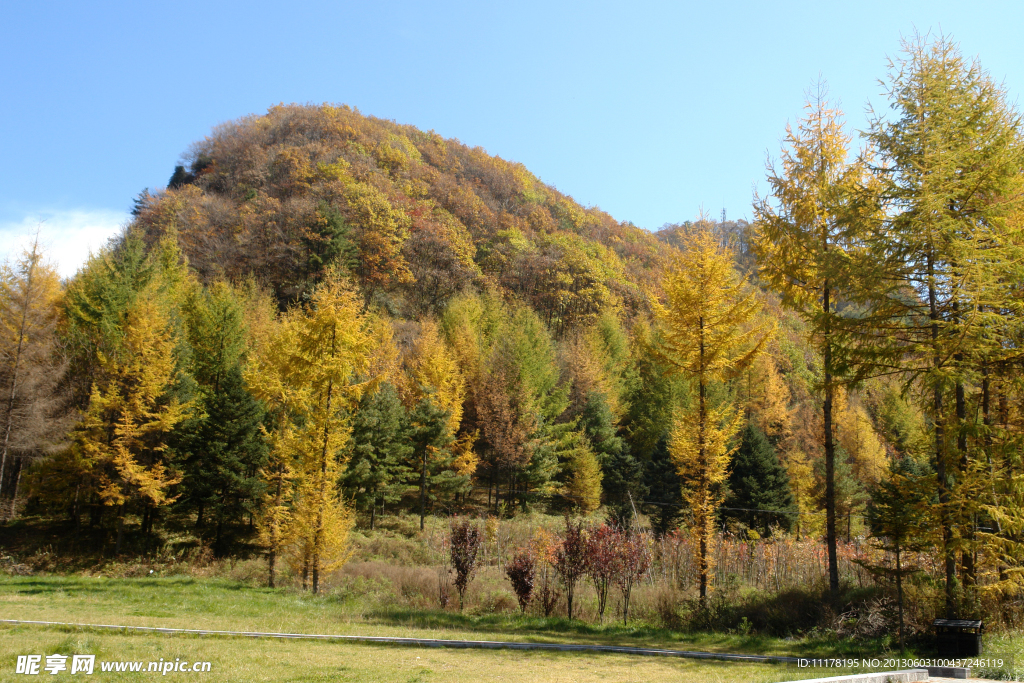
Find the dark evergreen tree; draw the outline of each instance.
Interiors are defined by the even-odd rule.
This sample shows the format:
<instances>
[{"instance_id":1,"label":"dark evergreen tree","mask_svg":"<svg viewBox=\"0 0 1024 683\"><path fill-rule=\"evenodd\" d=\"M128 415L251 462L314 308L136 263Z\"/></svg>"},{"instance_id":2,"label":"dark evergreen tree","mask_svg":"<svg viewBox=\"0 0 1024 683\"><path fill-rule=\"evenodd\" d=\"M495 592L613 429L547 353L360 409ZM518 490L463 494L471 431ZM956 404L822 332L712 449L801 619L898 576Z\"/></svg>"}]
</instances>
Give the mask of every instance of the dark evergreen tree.
<instances>
[{"instance_id":1,"label":"dark evergreen tree","mask_svg":"<svg viewBox=\"0 0 1024 683\"><path fill-rule=\"evenodd\" d=\"M168 189L177 189L187 184L194 182L194 176L186 170L183 165L176 165L173 173L168 182Z\"/></svg>"},{"instance_id":2,"label":"dark evergreen tree","mask_svg":"<svg viewBox=\"0 0 1024 683\"><path fill-rule=\"evenodd\" d=\"M442 493L456 493L468 484L468 477L457 473L453 468L454 455L451 450L455 440L448 430L448 412L435 405L429 395L423 397L409 413L409 431L413 457L411 463L419 489L418 507L422 531L428 504L431 508Z\"/></svg>"},{"instance_id":3,"label":"dark evergreen tree","mask_svg":"<svg viewBox=\"0 0 1024 683\"><path fill-rule=\"evenodd\" d=\"M779 461L774 449L765 434L755 425L749 423L741 435L741 443L733 458L728 481L729 492L723 505L722 518L738 521L763 536L769 536L773 527L778 527L788 531L792 523L792 514L795 510L788 474Z\"/></svg>"},{"instance_id":4,"label":"dark evergreen tree","mask_svg":"<svg viewBox=\"0 0 1024 683\"><path fill-rule=\"evenodd\" d=\"M183 424L179 437L180 465L182 476L180 506L197 510L197 526L202 527L207 513L214 523L214 553L222 557L227 549L227 526L241 522L246 515L255 512L264 488L259 472L267 460L267 448L259 432L265 413L261 403L252 396L245 386L240 367L236 365L221 377L218 390L205 395L202 401L204 414Z\"/></svg>"},{"instance_id":5,"label":"dark evergreen tree","mask_svg":"<svg viewBox=\"0 0 1024 683\"><path fill-rule=\"evenodd\" d=\"M874 573L893 577L896 587L899 624L899 643L901 652L905 647L904 626L904 596L903 583L904 577L920 570L917 566L906 566L904 555L906 551L919 551L927 548L934 541L929 532L928 507L936 501L930 500L922 483L934 476L928 468L909 457L893 459L885 477L871 488L865 514L870 531L880 549L894 553L894 564L864 565Z\"/></svg>"},{"instance_id":6,"label":"dark evergreen tree","mask_svg":"<svg viewBox=\"0 0 1024 683\"><path fill-rule=\"evenodd\" d=\"M611 411L602 393L594 392L589 395L580 418L580 424L587 436L602 468L603 475L602 486L607 504L612 508L617 519L627 520L632 518L632 509L635 501L644 499L647 493L643 478L643 464L632 455L628 445L618 433Z\"/></svg>"},{"instance_id":7,"label":"dark evergreen tree","mask_svg":"<svg viewBox=\"0 0 1024 683\"><path fill-rule=\"evenodd\" d=\"M678 474L677 467L671 458L668 449L668 439L666 434L655 445L648 460L644 464L644 483L648 490L643 507L644 512L649 516L653 532L659 537L677 528L685 511L682 496L682 480Z\"/></svg>"},{"instance_id":8,"label":"dark evergreen tree","mask_svg":"<svg viewBox=\"0 0 1024 683\"><path fill-rule=\"evenodd\" d=\"M305 276L309 285L318 282L328 267L336 263L351 271L357 262L358 250L351 238L351 230L338 210L327 203L321 203L314 215L314 219L303 238L303 243L307 250L305 269Z\"/></svg>"},{"instance_id":9,"label":"dark evergreen tree","mask_svg":"<svg viewBox=\"0 0 1024 683\"><path fill-rule=\"evenodd\" d=\"M415 471L408 464L414 448L410 443L408 417L394 386L385 382L377 392L364 396L353 418L350 458L340 483L346 496L353 498L357 509L370 512L370 529L374 528L377 508L399 501Z\"/></svg>"},{"instance_id":10,"label":"dark evergreen tree","mask_svg":"<svg viewBox=\"0 0 1024 683\"><path fill-rule=\"evenodd\" d=\"M564 455L570 435L575 426L574 422L567 423L545 424L538 429L540 436L532 450L529 462L519 475L519 483L517 495L524 511L541 498L549 495L560 480L560 474L565 466Z\"/></svg>"}]
</instances>

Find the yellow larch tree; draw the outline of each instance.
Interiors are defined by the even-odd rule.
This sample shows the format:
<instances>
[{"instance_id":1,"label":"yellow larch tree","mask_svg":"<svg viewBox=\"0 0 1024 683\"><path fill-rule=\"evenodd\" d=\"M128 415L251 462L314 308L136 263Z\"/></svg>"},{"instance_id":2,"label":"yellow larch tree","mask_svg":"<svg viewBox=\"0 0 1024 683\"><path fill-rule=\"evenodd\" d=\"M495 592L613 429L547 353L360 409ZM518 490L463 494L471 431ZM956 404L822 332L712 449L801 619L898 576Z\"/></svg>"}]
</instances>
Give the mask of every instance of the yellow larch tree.
<instances>
[{"instance_id":1,"label":"yellow larch tree","mask_svg":"<svg viewBox=\"0 0 1024 683\"><path fill-rule=\"evenodd\" d=\"M270 454L267 464L259 473L266 485L266 489L257 519L257 542L268 551L268 587L276 588L276 569L277 561L289 544L293 530L291 525L292 519L291 503L293 496L295 474L283 445L291 440L290 425L286 420L279 420L278 428L271 432L263 428L263 434L268 443Z\"/></svg>"},{"instance_id":2,"label":"yellow larch tree","mask_svg":"<svg viewBox=\"0 0 1024 683\"><path fill-rule=\"evenodd\" d=\"M467 385L456 351L447 344L437 323L432 320L425 320L421 325L419 338L414 348L409 371L412 381L411 396L417 402L428 396L432 402L448 414L448 435L457 437L462 421ZM476 433L467 433L456 439L451 449L455 456L452 461L452 467L460 476L471 476L476 470L480 459L473 449Z\"/></svg>"},{"instance_id":3,"label":"yellow larch tree","mask_svg":"<svg viewBox=\"0 0 1024 683\"><path fill-rule=\"evenodd\" d=\"M62 296L60 277L54 268L45 262L37 235L31 249L26 249L14 263L0 263L0 393L0 431L0 491L6 486L11 492L11 516L17 510L18 484L27 457L39 452L44 442L57 440L61 425L53 416L58 398L57 386L61 374L59 354L55 353L59 303ZM11 472L10 481L4 477L9 464Z\"/></svg>"},{"instance_id":4,"label":"yellow larch tree","mask_svg":"<svg viewBox=\"0 0 1024 683\"><path fill-rule=\"evenodd\" d=\"M284 315L263 349L254 358L247 369L246 380L255 393L283 415L277 438L273 441L274 455L296 471L295 502L286 521L282 510L264 520L263 535L276 543L287 537L294 548L305 579L311 575L313 593L319 593L321 575L347 560L347 537L353 520L341 497L337 482L345 464L341 457L351 431L348 416L363 392L375 384L369 373L373 364L375 342L380 341L371 318L363 314L354 292L337 271L331 271L313 293L309 303ZM288 533L274 529L287 521Z\"/></svg>"},{"instance_id":5,"label":"yellow larch tree","mask_svg":"<svg viewBox=\"0 0 1024 683\"><path fill-rule=\"evenodd\" d=\"M791 393L778 368L777 363L769 352L760 355L746 374L748 386L748 403L752 418L765 434L777 444L790 436L792 428L792 417L790 409Z\"/></svg>"},{"instance_id":6,"label":"yellow larch tree","mask_svg":"<svg viewBox=\"0 0 1024 683\"><path fill-rule=\"evenodd\" d=\"M386 289L395 285L412 283L413 277L407 262L401 252L402 246L409 235L410 218L402 209L394 206L385 194L372 185L356 182L348 187L346 193L351 221L356 226L359 248L359 262L356 271L364 290L369 293L378 288Z\"/></svg>"},{"instance_id":7,"label":"yellow larch tree","mask_svg":"<svg viewBox=\"0 0 1024 683\"><path fill-rule=\"evenodd\" d=\"M837 441L846 453L856 479L866 485L873 485L879 482L888 469L889 461L887 453L865 408L844 391L839 391L836 397L836 413Z\"/></svg>"},{"instance_id":8,"label":"yellow larch tree","mask_svg":"<svg viewBox=\"0 0 1024 683\"><path fill-rule=\"evenodd\" d=\"M652 307L663 329L663 339L660 354L673 370L684 375L695 385L696 402L684 410L677 410L668 449L683 481L683 495L691 513L698 544L701 602L706 601L711 563L709 550L716 510L721 501L721 485L727 475L732 449L727 446L742 424L742 416L732 400L725 399L712 406L707 390L711 384L734 378L755 360L775 330L766 323L753 324L762 306L757 294L735 275L730 253L720 244L707 220L702 218L687 236L682 255L676 261L663 282L666 304L653 299Z\"/></svg>"},{"instance_id":9,"label":"yellow larch tree","mask_svg":"<svg viewBox=\"0 0 1024 683\"><path fill-rule=\"evenodd\" d=\"M175 355L175 344L167 312L156 287L152 286L142 292L127 312L120 349L113 357L100 357L104 380L93 385L86 414L72 435L76 449L94 477L99 495L105 505L117 507L118 527L115 553L120 553L123 541L126 507L135 501L142 504L145 519L151 526L152 510L175 500L168 489L181 480L167 461L168 439L173 429L192 413L192 402L180 402L174 391L178 376Z\"/></svg>"},{"instance_id":10,"label":"yellow larch tree","mask_svg":"<svg viewBox=\"0 0 1024 683\"><path fill-rule=\"evenodd\" d=\"M454 435L461 425L466 387L465 379L459 367L456 356L448 347L439 333L438 325L433 320L425 320L420 327L420 335L415 345L411 360L410 374L413 381L412 393L414 400L418 401L429 394L434 403L449 414L448 426L450 435Z\"/></svg>"},{"instance_id":11,"label":"yellow larch tree","mask_svg":"<svg viewBox=\"0 0 1024 683\"><path fill-rule=\"evenodd\" d=\"M788 127L781 159L781 171L769 165L767 179L772 191L769 198L755 198L754 210L758 225L754 245L762 281L780 293L784 302L809 323L811 336L821 352L823 381L821 386L826 489L825 500L830 589L835 596L839 589L836 520L836 490L833 397L848 363L843 345L837 342L843 320L836 305L856 284L855 268L851 268L858 229L863 230L870 207L859 207L854 199L865 174L864 165L847 161L850 138L844 131L842 112L828 101L826 84L821 80L805 105L807 115L796 128Z\"/></svg>"}]
</instances>

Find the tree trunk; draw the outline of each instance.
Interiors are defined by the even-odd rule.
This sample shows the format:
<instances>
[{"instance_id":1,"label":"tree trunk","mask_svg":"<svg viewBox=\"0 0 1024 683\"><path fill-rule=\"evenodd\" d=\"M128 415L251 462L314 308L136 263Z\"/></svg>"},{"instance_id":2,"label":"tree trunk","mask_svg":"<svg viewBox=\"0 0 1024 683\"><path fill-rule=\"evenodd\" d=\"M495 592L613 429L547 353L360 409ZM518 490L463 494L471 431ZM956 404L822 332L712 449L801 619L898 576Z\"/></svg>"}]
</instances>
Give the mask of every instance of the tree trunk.
<instances>
[{"instance_id":1,"label":"tree trunk","mask_svg":"<svg viewBox=\"0 0 1024 683\"><path fill-rule=\"evenodd\" d=\"M94 528L102 523L103 508L105 507L97 502L94 495L90 504L89 515L89 527Z\"/></svg>"},{"instance_id":2,"label":"tree trunk","mask_svg":"<svg viewBox=\"0 0 1024 683\"><path fill-rule=\"evenodd\" d=\"M270 588L275 588L275 573L276 553L274 547L272 546L269 552L268 561L269 577L268 584Z\"/></svg>"},{"instance_id":3,"label":"tree trunk","mask_svg":"<svg viewBox=\"0 0 1024 683\"><path fill-rule=\"evenodd\" d=\"M700 532L699 545L699 565L700 575L699 596L702 607L706 604L706 599L708 584L709 567L707 558L708 548L708 540L707 525L704 523Z\"/></svg>"},{"instance_id":4,"label":"tree trunk","mask_svg":"<svg viewBox=\"0 0 1024 683\"><path fill-rule=\"evenodd\" d=\"M896 576L898 603L899 633L899 644L901 653L905 650L904 640L904 600L902 580L901 553L901 549L899 543L895 544L896 568Z\"/></svg>"},{"instance_id":5,"label":"tree trunk","mask_svg":"<svg viewBox=\"0 0 1024 683\"><path fill-rule=\"evenodd\" d=\"M955 389L956 411L958 425L957 446L959 454L959 467L961 478L965 475L970 466L967 445L967 434L966 425L967 421L965 389L962 381L957 381ZM973 519L964 521L964 538L967 542L967 547L961 550L961 575L964 588L972 594L976 579L975 575L974 548L975 532ZM962 354L957 354L958 360L962 360Z\"/></svg>"},{"instance_id":6,"label":"tree trunk","mask_svg":"<svg viewBox=\"0 0 1024 683\"><path fill-rule=\"evenodd\" d=\"M38 257L38 232L34 243L26 283L25 298L22 302L22 313L18 331L18 342L16 348L11 377L11 386L8 398L4 429L4 438L0 463L0 490L2 490L4 469L9 451L10 435L12 430L14 406L17 396L18 377L20 369L20 363L24 345L27 322L27 316L33 292L32 288L34 272ZM16 484L12 496L12 518L15 513L14 501L16 500Z\"/></svg>"},{"instance_id":7,"label":"tree trunk","mask_svg":"<svg viewBox=\"0 0 1024 683\"><path fill-rule=\"evenodd\" d=\"M938 377L933 382L933 406L935 426L936 472L939 503L939 520L942 536L942 549L945 567L945 596L946 618L951 619L956 618L955 591L955 557L952 538L952 528L948 517L950 497L948 487L944 441L943 399L941 381ZM931 338L933 346L933 362L936 373L942 366L941 353L939 347L939 317L934 274L933 254L929 253L927 257L929 308L929 315L931 322Z\"/></svg>"},{"instance_id":8,"label":"tree trunk","mask_svg":"<svg viewBox=\"0 0 1024 683\"><path fill-rule=\"evenodd\" d=\"M425 497L426 475L427 459L426 446L424 446L422 457L421 469L420 488L420 528L422 532L425 527Z\"/></svg>"},{"instance_id":9,"label":"tree trunk","mask_svg":"<svg viewBox=\"0 0 1024 683\"><path fill-rule=\"evenodd\" d=\"M223 509L222 507L218 515L218 516L215 534L214 549L215 557L219 558L224 556L222 544L223 544Z\"/></svg>"},{"instance_id":10,"label":"tree trunk","mask_svg":"<svg viewBox=\"0 0 1024 683\"><path fill-rule=\"evenodd\" d=\"M118 512L117 531L115 547L115 556L119 556L121 552L124 534L124 505L123 503L118 506Z\"/></svg>"},{"instance_id":11,"label":"tree trunk","mask_svg":"<svg viewBox=\"0 0 1024 683\"><path fill-rule=\"evenodd\" d=\"M23 462L22 458L16 458L12 460L13 469L13 482L11 496L10 518L14 518L17 513L17 498L19 485L23 467Z\"/></svg>"},{"instance_id":12,"label":"tree trunk","mask_svg":"<svg viewBox=\"0 0 1024 683\"><path fill-rule=\"evenodd\" d=\"M824 400L823 411L826 489L825 493L826 513L826 536L828 557L829 583L830 592L833 598L838 597L839 587L837 544L835 482L835 448L833 432L833 404L834 392L832 372L832 353L830 335L830 323L826 322L823 353L824 377ZM830 314L830 289L826 281L823 291L823 309L826 315Z\"/></svg>"},{"instance_id":13,"label":"tree trunk","mask_svg":"<svg viewBox=\"0 0 1024 683\"><path fill-rule=\"evenodd\" d=\"M74 502L73 502L71 515L72 517L73 528L77 531L80 526L80 509L79 505L80 489L80 484L76 483Z\"/></svg>"},{"instance_id":14,"label":"tree trunk","mask_svg":"<svg viewBox=\"0 0 1024 683\"><path fill-rule=\"evenodd\" d=\"M328 459L332 456L328 449L329 443L329 436L330 418L333 395L333 378L328 383L326 401L325 419L323 434L323 448L321 454L321 478L319 482L319 497L312 550L313 594L319 594L319 573L324 543L324 513L328 497L326 476ZM333 358L336 353L336 325L332 330L331 353Z\"/></svg>"},{"instance_id":15,"label":"tree trunk","mask_svg":"<svg viewBox=\"0 0 1024 683\"><path fill-rule=\"evenodd\" d=\"M699 396L698 411L698 461L702 468L701 477L706 479L708 466L707 459L706 430L707 426L707 390L704 372L706 368L705 353L704 321L702 317L698 321L700 330L699 335L699 361L698 392ZM707 508L707 500L704 500L705 509L701 514L702 518L699 523L699 569L700 575L699 598L702 607L706 606L706 599L708 584L709 563L707 555L710 520L705 517L711 513ZM705 497L710 496L709 483L704 481L700 484L707 489L703 493Z\"/></svg>"}]
</instances>

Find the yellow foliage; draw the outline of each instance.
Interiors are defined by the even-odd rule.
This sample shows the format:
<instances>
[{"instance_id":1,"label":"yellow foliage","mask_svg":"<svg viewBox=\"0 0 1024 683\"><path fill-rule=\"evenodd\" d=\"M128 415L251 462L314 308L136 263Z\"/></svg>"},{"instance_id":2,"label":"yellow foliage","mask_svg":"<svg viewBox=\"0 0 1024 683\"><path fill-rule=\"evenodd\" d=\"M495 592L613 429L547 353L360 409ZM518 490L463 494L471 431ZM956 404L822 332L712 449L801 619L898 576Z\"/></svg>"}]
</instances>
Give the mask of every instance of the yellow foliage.
<instances>
[{"instance_id":1,"label":"yellow foliage","mask_svg":"<svg viewBox=\"0 0 1024 683\"><path fill-rule=\"evenodd\" d=\"M473 446L478 437L478 431L471 434L467 434L460 438L453 444L452 449L454 456L452 466L457 475L470 477L474 474L479 464L479 455L474 451Z\"/></svg>"},{"instance_id":2,"label":"yellow foliage","mask_svg":"<svg viewBox=\"0 0 1024 683\"><path fill-rule=\"evenodd\" d=\"M409 159L405 152L389 142L384 142L376 148L377 163L383 169L393 174L398 172L407 170L409 166Z\"/></svg>"},{"instance_id":3,"label":"yellow foliage","mask_svg":"<svg viewBox=\"0 0 1024 683\"><path fill-rule=\"evenodd\" d=\"M701 546L699 559L701 572L705 577L713 566L713 555L707 551L715 523L717 510L722 500L722 484L727 477L732 455L737 448L728 449L727 444L742 427L743 415L731 405L725 405L709 409L702 416L700 406L696 405L685 411L677 411L674 421L669 446L669 451L683 481L683 498L693 518L692 527Z\"/></svg>"},{"instance_id":4,"label":"yellow foliage","mask_svg":"<svg viewBox=\"0 0 1024 683\"><path fill-rule=\"evenodd\" d=\"M449 349L440 335L438 326L432 319L421 323L420 336L414 349L410 372L414 381L413 396L416 402L429 393L434 404L449 413L448 424L449 434L454 435L461 425L466 387L465 381L454 353Z\"/></svg>"},{"instance_id":5,"label":"yellow foliage","mask_svg":"<svg viewBox=\"0 0 1024 683\"><path fill-rule=\"evenodd\" d=\"M349 171L351 164L341 157L334 162L329 164L321 162L316 163L316 179L324 181L339 181L343 183L351 182L352 178Z\"/></svg>"},{"instance_id":6,"label":"yellow foliage","mask_svg":"<svg viewBox=\"0 0 1024 683\"><path fill-rule=\"evenodd\" d=\"M622 398L623 390L620 365L613 358L597 325L591 326L568 342L565 361L572 379L574 400L581 401L594 391L600 393L604 398L615 422L620 420L625 409Z\"/></svg>"},{"instance_id":7,"label":"yellow foliage","mask_svg":"<svg viewBox=\"0 0 1024 683\"><path fill-rule=\"evenodd\" d=\"M285 313L268 343L248 366L245 379L256 395L284 412L283 423L272 441L272 456L291 463L297 475L298 500L288 521L288 534L301 564L312 572L313 591L318 592L320 574L346 560L345 546L352 519L340 497L337 483L345 462L340 458L351 432L348 416L362 394L379 379L369 377L378 336L374 334L373 321L362 315L354 292L346 285L338 272L333 270L313 294L308 305Z\"/></svg>"},{"instance_id":8,"label":"yellow foliage","mask_svg":"<svg viewBox=\"0 0 1024 683\"><path fill-rule=\"evenodd\" d=\"M404 211L395 207L381 191L369 184L358 182L351 184L346 193L352 220L359 230L358 239L360 254L358 273L364 285L369 287L380 286L385 287L410 282L414 279L400 250L409 234L410 218Z\"/></svg>"},{"instance_id":9,"label":"yellow foliage","mask_svg":"<svg viewBox=\"0 0 1024 683\"><path fill-rule=\"evenodd\" d=\"M859 404L852 406L844 395L841 400L836 401L837 407L836 412L837 440L849 457L854 474L859 481L869 485L878 482L885 473L888 466L888 457L885 449L875 430L872 422L865 409Z\"/></svg>"},{"instance_id":10,"label":"yellow foliage","mask_svg":"<svg viewBox=\"0 0 1024 683\"><path fill-rule=\"evenodd\" d=\"M600 505L602 490L601 484L603 477L600 465L589 443L584 435L576 432L575 437L576 442L568 458L570 474L565 485L565 494L579 509L581 513L585 515L597 510Z\"/></svg>"},{"instance_id":11,"label":"yellow foliage","mask_svg":"<svg viewBox=\"0 0 1024 683\"><path fill-rule=\"evenodd\" d=\"M786 439L790 435L792 418L789 407L791 397L789 389L778 368L775 360L768 354L762 354L755 362L749 373L752 376L748 380L752 383L750 401L755 421L762 431L777 442Z\"/></svg>"},{"instance_id":12,"label":"yellow foliage","mask_svg":"<svg viewBox=\"0 0 1024 683\"><path fill-rule=\"evenodd\" d=\"M799 514L795 524L797 535L816 536L823 530L824 519L823 515L818 514L818 501L820 494L815 476L812 458L802 450L790 450L785 456L783 463L789 476L791 489Z\"/></svg>"},{"instance_id":13,"label":"yellow foliage","mask_svg":"<svg viewBox=\"0 0 1024 683\"><path fill-rule=\"evenodd\" d=\"M666 276L662 285L668 300L666 306L656 299L652 300L652 307L664 330L661 356L673 368L705 386L710 382L732 378L752 363L774 332L768 322L750 326L761 306L756 290L745 291L746 283L738 280L734 272L730 255L718 243L710 228L702 222L686 240L683 252Z\"/></svg>"},{"instance_id":14,"label":"yellow foliage","mask_svg":"<svg viewBox=\"0 0 1024 683\"><path fill-rule=\"evenodd\" d=\"M699 548L700 598L705 599L711 562L709 547L715 513L720 502L719 488L727 474L731 453L726 445L741 426L740 415L729 401L716 407L707 405L707 389L710 383L734 377L755 360L774 331L766 323L752 325L761 307L754 291L744 293L744 284L735 277L730 256L713 235L706 221L701 220L694 231L686 237L685 249L665 278L663 285L668 300L666 306L654 299L652 306L663 328L663 345L659 355L676 371L690 378L696 385L697 401L685 411L677 412L669 450L684 483L683 494L690 506Z\"/></svg>"},{"instance_id":15,"label":"yellow foliage","mask_svg":"<svg viewBox=\"0 0 1024 683\"><path fill-rule=\"evenodd\" d=\"M175 343L170 333L168 319L151 290L142 293L127 314L121 353L115 358L101 358L106 382L94 384L85 417L74 433L75 447L96 473L99 495L105 504L119 506L136 497L152 505L164 505L174 500L167 490L181 479L166 463L167 440L174 427L192 412L192 403L181 403L171 393L176 377L174 350Z\"/></svg>"}]
</instances>

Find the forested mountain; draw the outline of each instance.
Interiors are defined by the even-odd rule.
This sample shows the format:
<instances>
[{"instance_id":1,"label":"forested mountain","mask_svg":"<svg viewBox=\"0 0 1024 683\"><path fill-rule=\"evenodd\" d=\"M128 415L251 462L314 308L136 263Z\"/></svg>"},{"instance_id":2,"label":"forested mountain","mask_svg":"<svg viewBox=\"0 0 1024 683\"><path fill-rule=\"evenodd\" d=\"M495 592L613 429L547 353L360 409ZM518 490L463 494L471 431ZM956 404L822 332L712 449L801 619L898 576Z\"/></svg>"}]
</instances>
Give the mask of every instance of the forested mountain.
<instances>
[{"instance_id":1,"label":"forested mountain","mask_svg":"<svg viewBox=\"0 0 1024 683\"><path fill-rule=\"evenodd\" d=\"M309 291L333 260L352 266L366 301L375 301L404 317L440 312L453 295L468 288L500 288L527 301L556 333L592 321L600 311L617 302L631 310L644 307L645 289L655 288L671 253L648 232L593 208L587 209L535 177L526 168L430 132L363 115L347 106L285 106L219 126L208 138L192 146L163 193L138 198L134 223L152 244L169 230L176 230L182 250L203 280L237 279L251 273L273 288L283 306Z\"/></svg>"}]
</instances>

